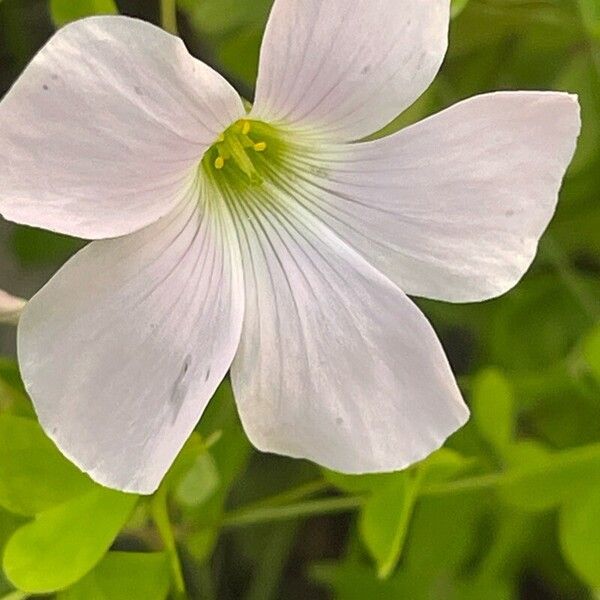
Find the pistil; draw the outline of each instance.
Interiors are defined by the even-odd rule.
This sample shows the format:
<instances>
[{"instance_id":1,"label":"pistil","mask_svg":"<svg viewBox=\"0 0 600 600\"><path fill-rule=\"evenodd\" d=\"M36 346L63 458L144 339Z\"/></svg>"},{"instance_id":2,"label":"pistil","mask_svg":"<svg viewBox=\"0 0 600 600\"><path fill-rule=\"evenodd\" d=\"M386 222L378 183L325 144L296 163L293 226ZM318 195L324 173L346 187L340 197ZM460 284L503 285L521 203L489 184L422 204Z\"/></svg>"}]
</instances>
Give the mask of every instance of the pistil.
<instances>
[{"instance_id":1,"label":"pistil","mask_svg":"<svg viewBox=\"0 0 600 600\"><path fill-rule=\"evenodd\" d=\"M240 170L247 178L251 184L260 184L262 179L256 168L254 153L266 152L268 145L266 141L253 139L250 135L252 131L252 125L251 121L244 119L235 123L223 133L219 137L208 153L214 155L213 166L218 172L232 167Z\"/></svg>"}]
</instances>

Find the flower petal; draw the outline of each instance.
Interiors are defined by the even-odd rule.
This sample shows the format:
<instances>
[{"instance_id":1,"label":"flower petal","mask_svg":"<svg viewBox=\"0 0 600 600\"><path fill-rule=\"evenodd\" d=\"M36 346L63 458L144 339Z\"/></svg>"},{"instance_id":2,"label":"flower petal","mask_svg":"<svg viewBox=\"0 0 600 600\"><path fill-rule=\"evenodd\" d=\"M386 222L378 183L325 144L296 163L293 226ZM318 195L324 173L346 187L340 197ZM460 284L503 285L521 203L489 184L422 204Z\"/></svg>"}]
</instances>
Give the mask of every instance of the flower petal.
<instances>
[{"instance_id":1,"label":"flower petal","mask_svg":"<svg viewBox=\"0 0 600 600\"><path fill-rule=\"evenodd\" d=\"M326 227L299 208L288 209L284 200L265 207L267 197L258 202L240 205L237 224L245 241L242 245L246 278L246 313L240 348L232 366L232 382L241 418L249 438L259 449L311 460L340 471L353 473L396 470L419 460L440 446L446 437L464 423L468 415L438 339L419 309L397 288L330 232Z\"/></svg>"},{"instance_id":2,"label":"flower petal","mask_svg":"<svg viewBox=\"0 0 600 600\"><path fill-rule=\"evenodd\" d=\"M25 385L32 398L42 426L66 456L99 483L126 491L149 493L155 489L199 419L207 403L229 367L238 345L243 313L243 280L238 246L229 216L198 209L198 189L191 189L186 201L161 221L129 236L93 242L69 261L27 305L18 328L19 361Z\"/></svg>"},{"instance_id":3,"label":"flower petal","mask_svg":"<svg viewBox=\"0 0 600 600\"><path fill-rule=\"evenodd\" d=\"M245 113L240 98L229 84L213 70L191 56L179 39L145 22L129 18L111 16L90 18L73 23L60 30L36 56L0 104L0 213L9 220L91 239L117 236L142 228L168 213L181 199L179 193L189 182L204 152L222 130Z\"/></svg>"},{"instance_id":4,"label":"flower petal","mask_svg":"<svg viewBox=\"0 0 600 600\"><path fill-rule=\"evenodd\" d=\"M573 155L580 126L579 109L576 97L563 93L545 92L506 92L481 95L465 101L389 137L371 142L330 149L309 160L298 175L302 192L296 195L323 219L344 239L409 294L457 302L482 300L502 294L514 286L527 270L536 255L538 242L554 213L563 176Z\"/></svg>"},{"instance_id":5,"label":"flower petal","mask_svg":"<svg viewBox=\"0 0 600 600\"><path fill-rule=\"evenodd\" d=\"M449 0L432 0L413 2L393 0L276 0L267 27L262 45L255 103L252 114L258 119L315 128L340 141L356 140L371 134L388 123L418 98L427 88L437 73L446 51L449 20Z\"/></svg>"}]
</instances>

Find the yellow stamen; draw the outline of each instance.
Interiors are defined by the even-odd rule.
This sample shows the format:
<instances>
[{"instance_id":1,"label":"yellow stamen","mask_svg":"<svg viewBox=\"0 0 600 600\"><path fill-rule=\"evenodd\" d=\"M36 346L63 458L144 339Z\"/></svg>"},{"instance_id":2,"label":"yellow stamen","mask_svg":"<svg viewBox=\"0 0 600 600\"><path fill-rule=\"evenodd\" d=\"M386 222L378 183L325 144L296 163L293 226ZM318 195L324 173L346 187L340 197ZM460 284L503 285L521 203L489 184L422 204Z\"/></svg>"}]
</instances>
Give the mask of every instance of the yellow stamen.
<instances>
[{"instance_id":1,"label":"yellow stamen","mask_svg":"<svg viewBox=\"0 0 600 600\"><path fill-rule=\"evenodd\" d=\"M265 156L259 157L256 153L262 153L270 149L269 154L278 152L277 142L272 143L271 130L267 125L247 119L239 119L220 134L207 153L202 163L214 172L221 172L220 177L226 177L228 181L234 181L243 174L248 183L259 186L263 181L262 172L265 167L265 160L270 157Z\"/></svg>"}]
</instances>

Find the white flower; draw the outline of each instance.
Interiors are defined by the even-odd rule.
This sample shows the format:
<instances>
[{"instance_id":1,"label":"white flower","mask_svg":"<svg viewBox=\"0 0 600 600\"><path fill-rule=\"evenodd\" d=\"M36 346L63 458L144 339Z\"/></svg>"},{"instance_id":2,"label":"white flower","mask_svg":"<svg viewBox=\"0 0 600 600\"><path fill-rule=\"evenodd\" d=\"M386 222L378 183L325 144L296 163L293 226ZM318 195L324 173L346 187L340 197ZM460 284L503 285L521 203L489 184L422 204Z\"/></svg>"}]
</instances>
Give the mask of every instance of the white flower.
<instances>
[{"instance_id":1,"label":"white flower","mask_svg":"<svg viewBox=\"0 0 600 600\"><path fill-rule=\"evenodd\" d=\"M577 100L571 95L547 92L494 93L475 97L382 140L354 143L384 126L427 88L441 64L447 44L450 0L276 0L263 42L255 102L249 115L233 88L212 69L190 56L180 40L144 22L122 17L90 18L65 27L40 51L4 99L0 109L0 214L13 221L95 240L70 260L26 306L17 333L22 375L44 428L66 455L98 481L114 488L145 493L154 491L229 368L239 412L248 437L259 449L309 459L340 471L356 473L397 470L423 458L466 421L468 413L434 330L405 293L459 302L487 299L511 289L531 264L539 238L553 215L562 178L573 153L580 125Z\"/></svg>"}]
</instances>

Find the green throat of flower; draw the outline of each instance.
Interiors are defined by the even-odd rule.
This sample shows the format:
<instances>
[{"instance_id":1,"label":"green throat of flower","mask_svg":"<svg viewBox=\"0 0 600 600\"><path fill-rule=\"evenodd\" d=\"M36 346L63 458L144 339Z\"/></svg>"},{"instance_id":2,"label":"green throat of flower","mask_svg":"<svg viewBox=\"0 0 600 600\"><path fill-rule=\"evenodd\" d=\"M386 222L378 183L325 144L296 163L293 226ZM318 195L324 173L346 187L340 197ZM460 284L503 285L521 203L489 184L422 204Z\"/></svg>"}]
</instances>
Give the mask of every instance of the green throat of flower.
<instances>
[{"instance_id":1,"label":"green throat of flower","mask_svg":"<svg viewBox=\"0 0 600 600\"><path fill-rule=\"evenodd\" d=\"M205 154L201 163L203 169L214 181L224 183L233 188L250 185L261 185L286 147L284 142L276 129L262 122L245 119L240 119L223 132Z\"/></svg>"}]
</instances>

